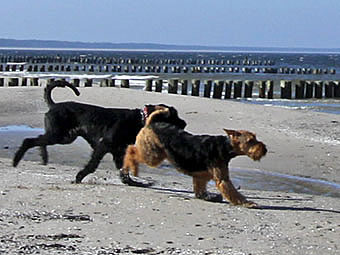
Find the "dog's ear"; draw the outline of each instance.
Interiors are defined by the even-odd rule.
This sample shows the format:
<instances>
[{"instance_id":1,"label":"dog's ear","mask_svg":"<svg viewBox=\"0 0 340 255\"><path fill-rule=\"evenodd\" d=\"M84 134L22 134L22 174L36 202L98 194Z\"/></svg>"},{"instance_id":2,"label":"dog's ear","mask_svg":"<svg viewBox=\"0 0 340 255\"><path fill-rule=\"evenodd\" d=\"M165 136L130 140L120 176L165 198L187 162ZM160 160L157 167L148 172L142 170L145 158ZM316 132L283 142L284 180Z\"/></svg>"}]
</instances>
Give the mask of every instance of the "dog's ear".
<instances>
[{"instance_id":1,"label":"dog's ear","mask_svg":"<svg viewBox=\"0 0 340 255\"><path fill-rule=\"evenodd\" d=\"M236 137L241 135L241 133L236 130L224 129L223 129L227 134L230 138Z\"/></svg>"}]
</instances>

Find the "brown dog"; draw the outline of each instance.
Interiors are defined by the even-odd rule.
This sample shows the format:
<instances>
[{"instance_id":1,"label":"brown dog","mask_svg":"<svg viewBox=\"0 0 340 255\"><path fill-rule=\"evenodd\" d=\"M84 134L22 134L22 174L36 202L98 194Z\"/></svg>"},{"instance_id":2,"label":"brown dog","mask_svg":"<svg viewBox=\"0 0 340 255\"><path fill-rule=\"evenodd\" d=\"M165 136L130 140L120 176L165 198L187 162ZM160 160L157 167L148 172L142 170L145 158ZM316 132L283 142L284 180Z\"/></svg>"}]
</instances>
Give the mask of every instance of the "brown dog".
<instances>
[{"instance_id":1,"label":"brown dog","mask_svg":"<svg viewBox=\"0 0 340 255\"><path fill-rule=\"evenodd\" d=\"M234 205L241 205L247 207L257 207L256 203L249 201L235 189L229 177L228 165L230 160L235 157L241 155L246 155L254 160L260 160L267 152L266 146L261 142L257 140L255 134L247 131L240 130L240 131L224 129L228 136L194 135L168 123L164 123L162 119L169 114L169 109L163 108L152 113L146 122L145 127L141 129L137 136L135 145L129 145L124 158L123 171L127 175L131 169L133 175L138 176L138 166L140 162L152 167L157 167L162 161L166 159L175 166L178 171L193 177L193 187L196 197L202 199L210 201L222 201L222 196L214 196L206 191L206 184L212 179L216 182L216 186L225 199L229 200Z\"/></svg>"}]
</instances>

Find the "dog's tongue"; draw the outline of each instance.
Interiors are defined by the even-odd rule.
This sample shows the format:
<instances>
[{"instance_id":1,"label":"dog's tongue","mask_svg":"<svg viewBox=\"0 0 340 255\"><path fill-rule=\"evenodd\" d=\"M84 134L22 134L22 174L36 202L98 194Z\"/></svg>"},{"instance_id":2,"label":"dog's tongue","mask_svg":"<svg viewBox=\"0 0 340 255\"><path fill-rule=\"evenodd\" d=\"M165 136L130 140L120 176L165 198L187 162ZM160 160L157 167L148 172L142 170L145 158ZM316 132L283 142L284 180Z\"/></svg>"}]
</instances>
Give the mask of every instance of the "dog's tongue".
<instances>
[{"instance_id":1,"label":"dog's tongue","mask_svg":"<svg viewBox=\"0 0 340 255\"><path fill-rule=\"evenodd\" d=\"M148 108L145 106L143 109L143 113L146 119L148 116Z\"/></svg>"}]
</instances>

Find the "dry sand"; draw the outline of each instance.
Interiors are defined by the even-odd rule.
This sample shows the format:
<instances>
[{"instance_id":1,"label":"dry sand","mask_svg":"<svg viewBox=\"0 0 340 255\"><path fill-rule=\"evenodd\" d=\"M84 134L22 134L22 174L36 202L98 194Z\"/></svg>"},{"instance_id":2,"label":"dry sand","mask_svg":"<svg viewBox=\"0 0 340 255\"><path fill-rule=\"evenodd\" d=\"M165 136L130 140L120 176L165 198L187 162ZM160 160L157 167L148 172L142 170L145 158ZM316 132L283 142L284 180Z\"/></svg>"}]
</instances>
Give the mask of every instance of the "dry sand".
<instances>
[{"instance_id":1,"label":"dry sand","mask_svg":"<svg viewBox=\"0 0 340 255\"><path fill-rule=\"evenodd\" d=\"M83 184L77 185L70 184L80 167L85 164L90 152L87 145L81 141L69 146L55 146L50 148L51 164L43 166L38 163L38 151L32 150L16 168L12 168L10 159L22 140L20 135L0 133L0 254L203 254L339 254L340 203L338 197L328 197L309 194L252 190L241 187L241 193L264 206L260 211L231 206L227 203L211 203L195 199L192 194L191 179L185 176L168 173L164 175L156 174L163 169L141 170L142 177L155 180L155 187L148 189L129 187L121 184L109 156L105 158L96 173L86 178ZM65 89L54 90L55 100L74 100L111 107L139 108L145 103L164 103L174 105L188 124L187 130L196 133L222 134L222 128L248 129L257 133L258 139L267 144L269 152L261 162L254 162L244 157L234 159L230 164L236 173L238 168L260 170L324 180L340 183L339 167L340 143L339 115L311 112L244 104L238 102L153 93L128 89L112 88L82 88L80 98L75 98L71 92ZM0 88L0 126L24 124L39 128L43 128L43 114L47 109L43 100L41 88ZM212 185L210 191L217 192Z\"/></svg>"}]
</instances>

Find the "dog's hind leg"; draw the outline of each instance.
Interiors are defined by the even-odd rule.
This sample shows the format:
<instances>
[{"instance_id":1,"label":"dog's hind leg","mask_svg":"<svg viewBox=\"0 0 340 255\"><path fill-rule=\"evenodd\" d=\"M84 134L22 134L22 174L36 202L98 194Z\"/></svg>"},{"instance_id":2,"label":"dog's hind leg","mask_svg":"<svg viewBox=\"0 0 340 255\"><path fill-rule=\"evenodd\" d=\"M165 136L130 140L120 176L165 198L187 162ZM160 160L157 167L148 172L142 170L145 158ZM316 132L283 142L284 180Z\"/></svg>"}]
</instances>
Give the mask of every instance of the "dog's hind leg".
<instances>
[{"instance_id":1,"label":"dog's hind leg","mask_svg":"<svg viewBox=\"0 0 340 255\"><path fill-rule=\"evenodd\" d=\"M47 148L46 147L47 143L48 145L48 140L46 136L47 135L41 135L35 138L25 138L22 144L15 154L14 158L13 159L13 166L16 167L26 152L28 150L32 148L38 146Z\"/></svg>"},{"instance_id":2,"label":"dog's hind leg","mask_svg":"<svg viewBox=\"0 0 340 255\"><path fill-rule=\"evenodd\" d=\"M133 145L129 145L126 151L124 158L123 166L121 170L120 171L120 178L122 182L122 183L126 184L130 186L144 187L148 187L152 185L152 183L145 183L136 181L132 179L131 178L129 174L130 170L132 172L134 176L138 176L139 163L143 163L143 162L138 152L138 151L137 147Z\"/></svg>"},{"instance_id":3,"label":"dog's hind leg","mask_svg":"<svg viewBox=\"0 0 340 255\"><path fill-rule=\"evenodd\" d=\"M206 200L204 201L216 202L220 202L224 199L223 198L221 194L217 194L209 193L206 189L207 183L212 179L212 175L208 172L204 172L197 175L193 176L193 187L195 195L196 198Z\"/></svg>"}]
</instances>

